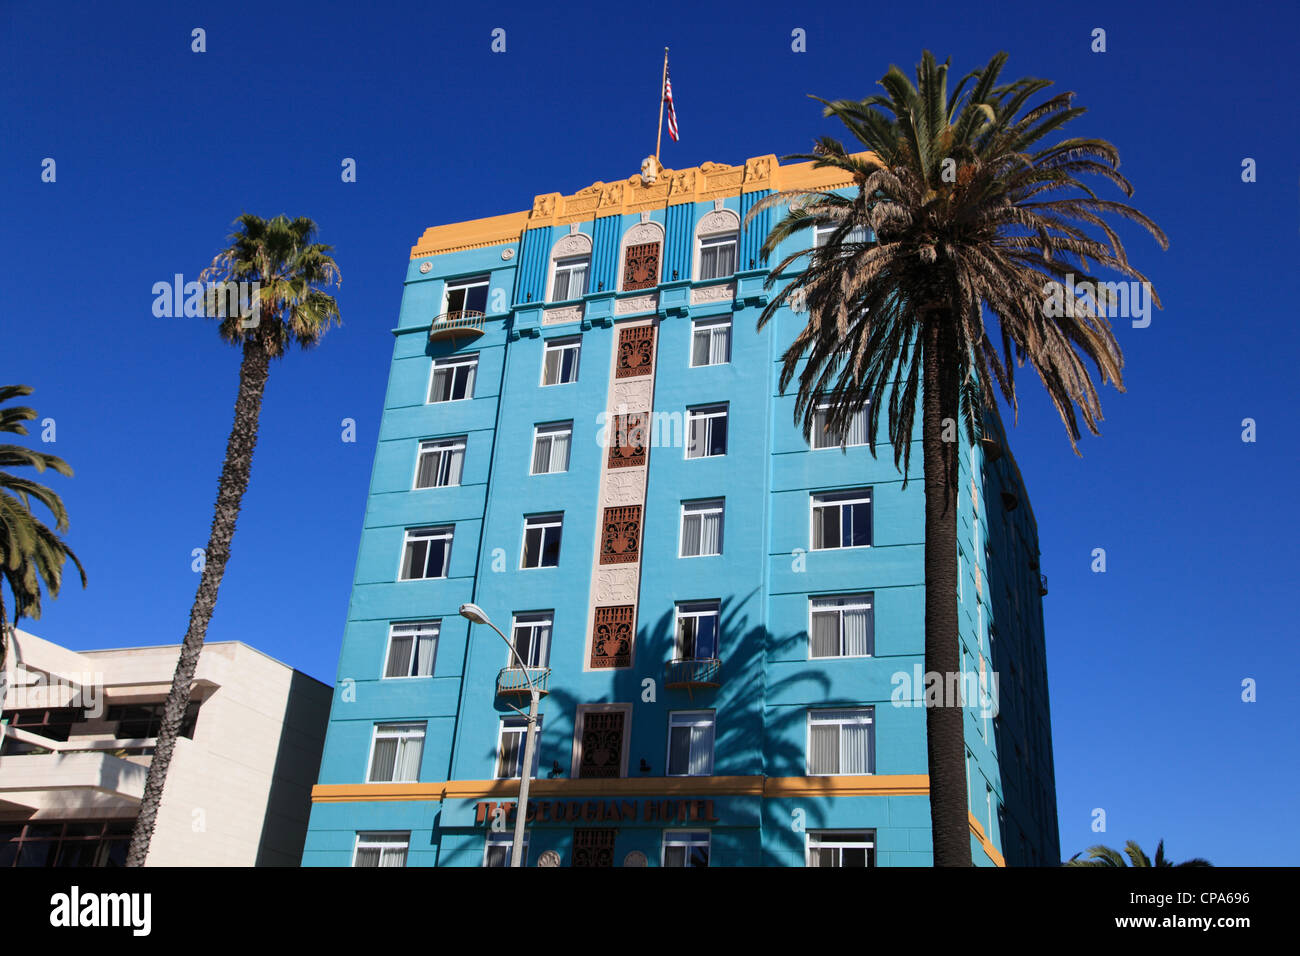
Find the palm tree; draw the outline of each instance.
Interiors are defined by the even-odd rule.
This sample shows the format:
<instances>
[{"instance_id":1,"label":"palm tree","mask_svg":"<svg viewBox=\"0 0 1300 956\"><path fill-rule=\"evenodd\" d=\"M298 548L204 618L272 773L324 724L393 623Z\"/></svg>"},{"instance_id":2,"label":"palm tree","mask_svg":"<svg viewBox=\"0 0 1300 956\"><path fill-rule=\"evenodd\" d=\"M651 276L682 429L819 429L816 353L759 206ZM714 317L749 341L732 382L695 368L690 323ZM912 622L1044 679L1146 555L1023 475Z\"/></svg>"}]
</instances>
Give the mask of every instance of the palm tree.
<instances>
[{"instance_id":1,"label":"palm tree","mask_svg":"<svg viewBox=\"0 0 1300 956\"><path fill-rule=\"evenodd\" d=\"M316 345L331 326L341 324L337 301L322 290L342 280L330 246L315 242L317 227L311 219L280 216L268 220L246 213L235 220L236 231L229 236L230 244L199 277L208 284L208 315L219 319L218 332L226 342L242 347L239 385L203 570L162 719L127 859L127 866L145 865L176 737L190 700L192 682L209 622L213 614L243 496L248 486L270 358L281 358L294 341L303 349ZM251 316L219 306L221 283L256 283Z\"/></svg>"},{"instance_id":2,"label":"palm tree","mask_svg":"<svg viewBox=\"0 0 1300 956\"><path fill-rule=\"evenodd\" d=\"M1096 138L1045 139L1083 112L1064 92L1025 110L1028 99L1051 84L1038 78L999 83L1005 52L948 91L948 68L926 51L912 83L896 65L880 80L886 94L825 103L824 115L837 117L867 152L851 155L835 138L821 137L812 154L788 157L843 171L858 187L848 198L827 190L791 190L768 196L749 215L783 204L789 209L765 239L765 257L787 237L818 225L835 227L826 245L788 255L769 275L769 287L792 269L795 275L771 300L759 320L760 329L784 306L804 300L808 322L782 357L781 390L798 378L795 418L810 436L819 399L832 402L825 426L837 433L865 406L872 436L887 402L888 436L906 482L914 418L920 402L925 504L925 664L927 673L958 674L956 533L958 421L972 443L980 434L983 413L997 414L995 388L1015 410L1014 367L1028 361L1043 382L1077 454L1080 434L1075 408L1095 435L1102 410L1085 359L1122 392L1122 355L1105 315L1116 299L1104 285L1093 296L1054 308L1045 283L1095 282L1094 265L1146 282L1129 261L1108 216L1134 220L1167 247L1167 238L1149 218L1124 203L1101 199L1078 177L1097 175L1132 195L1113 144ZM935 865L970 865L962 710L943 706L927 708L927 744Z\"/></svg>"},{"instance_id":3,"label":"palm tree","mask_svg":"<svg viewBox=\"0 0 1300 956\"><path fill-rule=\"evenodd\" d=\"M1180 863L1173 863L1164 856L1163 839L1159 842L1154 862L1144 853L1135 841L1126 841L1124 852L1133 867L1213 867L1211 863L1202 858L1193 858ZM1126 867L1130 865L1120 853L1112 848L1102 845L1096 845L1088 848L1089 858L1080 860L1078 853L1064 865L1086 867Z\"/></svg>"},{"instance_id":4,"label":"palm tree","mask_svg":"<svg viewBox=\"0 0 1300 956\"><path fill-rule=\"evenodd\" d=\"M35 480L10 473L7 469L15 467L33 467L40 473L49 468L66 477L72 477L73 469L61 458L13 444L1 444L0 449L0 676L4 673L10 627L8 608L4 599L4 585L8 584L13 600L12 614L14 626L23 616L39 620L43 588L52 598L58 595L62 581L64 562L70 559L80 574L82 586L86 586L86 575L78 558L57 533L68 528L68 515L59 495ZM38 418L35 409L24 406L9 406L0 408L0 432L26 436L28 432L24 422ZM0 406L33 391L29 385L0 386ZM53 531L30 511L33 497L53 515L55 526ZM0 687L0 705L3 701L3 687Z\"/></svg>"}]
</instances>

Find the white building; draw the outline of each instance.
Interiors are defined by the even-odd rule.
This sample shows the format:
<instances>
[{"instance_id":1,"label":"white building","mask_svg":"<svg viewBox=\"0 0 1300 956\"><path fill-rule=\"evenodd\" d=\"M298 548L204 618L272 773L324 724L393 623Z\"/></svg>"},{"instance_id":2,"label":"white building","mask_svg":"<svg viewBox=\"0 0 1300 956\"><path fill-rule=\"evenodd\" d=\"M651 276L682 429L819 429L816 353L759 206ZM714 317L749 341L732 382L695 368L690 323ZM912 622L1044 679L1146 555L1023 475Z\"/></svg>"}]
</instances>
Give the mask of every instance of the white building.
<instances>
[{"instance_id":1,"label":"white building","mask_svg":"<svg viewBox=\"0 0 1300 956\"><path fill-rule=\"evenodd\" d=\"M162 710L179 654L178 645L74 652L19 630L13 632L3 675L0 753L0 865L121 865L137 815ZM148 860L150 866L299 865L331 699L331 688L238 641L205 644L195 677L191 706L172 759Z\"/></svg>"}]
</instances>

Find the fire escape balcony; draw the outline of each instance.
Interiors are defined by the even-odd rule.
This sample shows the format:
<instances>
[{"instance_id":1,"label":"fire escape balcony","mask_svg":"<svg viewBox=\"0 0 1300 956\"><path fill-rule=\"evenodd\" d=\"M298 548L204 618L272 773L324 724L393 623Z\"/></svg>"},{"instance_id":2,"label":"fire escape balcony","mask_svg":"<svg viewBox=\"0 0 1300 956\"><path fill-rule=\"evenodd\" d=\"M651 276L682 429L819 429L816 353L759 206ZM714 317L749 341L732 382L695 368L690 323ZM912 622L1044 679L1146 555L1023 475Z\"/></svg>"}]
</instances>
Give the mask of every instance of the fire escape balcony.
<instances>
[{"instance_id":1,"label":"fire escape balcony","mask_svg":"<svg viewBox=\"0 0 1300 956\"><path fill-rule=\"evenodd\" d=\"M718 688L721 682L721 660L714 658L704 659L677 659L667 662L665 682L669 689L685 689L689 692L702 688Z\"/></svg>"},{"instance_id":2,"label":"fire escape balcony","mask_svg":"<svg viewBox=\"0 0 1300 956\"><path fill-rule=\"evenodd\" d=\"M530 692L529 677L539 692L539 697L549 693L549 679L551 671L550 667L531 667L526 670L516 667L508 667L500 670L497 678L496 693L503 696L518 695L527 698Z\"/></svg>"},{"instance_id":3,"label":"fire escape balcony","mask_svg":"<svg viewBox=\"0 0 1300 956\"><path fill-rule=\"evenodd\" d=\"M483 335L483 322L485 315L482 311L462 310L444 313L436 317L432 323L429 335L429 341L464 338L470 339Z\"/></svg>"}]
</instances>

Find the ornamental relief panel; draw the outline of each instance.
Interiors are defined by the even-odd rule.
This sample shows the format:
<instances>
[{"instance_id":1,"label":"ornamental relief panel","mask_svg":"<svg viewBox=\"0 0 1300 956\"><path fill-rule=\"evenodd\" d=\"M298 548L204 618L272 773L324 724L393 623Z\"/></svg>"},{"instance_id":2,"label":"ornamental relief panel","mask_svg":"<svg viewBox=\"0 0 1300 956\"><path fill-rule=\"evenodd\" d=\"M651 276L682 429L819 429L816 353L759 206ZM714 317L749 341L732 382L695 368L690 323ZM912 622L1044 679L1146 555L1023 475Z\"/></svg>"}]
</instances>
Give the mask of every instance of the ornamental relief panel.
<instances>
[{"instance_id":1,"label":"ornamental relief panel","mask_svg":"<svg viewBox=\"0 0 1300 956\"><path fill-rule=\"evenodd\" d=\"M651 386L651 380L648 378L641 380L614 381L611 392L611 408L615 410L648 410L650 406Z\"/></svg>"},{"instance_id":2,"label":"ornamental relief panel","mask_svg":"<svg viewBox=\"0 0 1300 956\"><path fill-rule=\"evenodd\" d=\"M561 238L554 246L552 252L553 258L561 258L582 255L589 255L592 250L592 242L590 237L582 233L574 233Z\"/></svg>"},{"instance_id":3,"label":"ornamental relief panel","mask_svg":"<svg viewBox=\"0 0 1300 956\"><path fill-rule=\"evenodd\" d=\"M595 601L599 604L633 604L636 600L639 581L639 569L635 566L601 568L596 574L594 587Z\"/></svg>"},{"instance_id":4,"label":"ornamental relief panel","mask_svg":"<svg viewBox=\"0 0 1300 956\"><path fill-rule=\"evenodd\" d=\"M697 304L733 300L735 296L735 282L692 289L691 294L691 304Z\"/></svg>"},{"instance_id":5,"label":"ornamental relief panel","mask_svg":"<svg viewBox=\"0 0 1300 956\"><path fill-rule=\"evenodd\" d=\"M615 415L607 428L606 439L608 447L607 464L609 469L617 469L638 467L646 465L646 450L649 437L650 417L648 411L622 415ZM617 476L611 475L606 477L611 481ZM642 488L645 482L638 478Z\"/></svg>"},{"instance_id":6,"label":"ornamental relief panel","mask_svg":"<svg viewBox=\"0 0 1300 956\"><path fill-rule=\"evenodd\" d=\"M600 565L635 563L640 559L639 544L641 527L642 505L603 508L600 559Z\"/></svg>"},{"instance_id":7,"label":"ornamental relief panel","mask_svg":"<svg viewBox=\"0 0 1300 956\"><path fill-rule=\"evenodd\" d=\"M631 665L631 651L634 635L635 606L631 605L608 607L597 607L594 614L590 662L590 668L606 668L627 667ZM593 716L606 717L617 713L621 718L621 712L614 712L595 714L587 712L584 724L582 765L588 763L587 729ZM618 776L618 760L614 759L614 772L609 776ZM622 733L621 720L618 725L620 744Z\"/></svg>"},{"instance_id":8,"label":"ornamental relief panel","mask_svg":"<svg viewBox=\"0 0 1300 956\"><path fill-rule=\"evenodd\" d=\"M615 315L624 315L642 312L649 312L657 310L658 304L658 293L640 296L616 300Z\"/></svg>"},{"instance_id":9,"label":"ornamental relief panel","mask_svg":"<svg viewBox=\"0 0 1300 956\"><path fill-rule=\"evenodd\" d=\"M652 288L658 284L662 244L658 241L626 246L622 290L628 291Z\"/></svg>"},{"instance_id":10,"label":"ornamental relief panel","mask_svg":"<svg viewBox=\"0 0 1300 956\"><path fill-rule=\"evenodd\" d=\"M542 325L554 325L580 321L584 314L584 304L579 304L559 308L544 310L542 320Z\"/></svg>"},{"instance_id":11,"label":"ornamental relief panel","mask_svg":"<svg viewBox=\"0 0 1300 956\"><path fill-rule=\"evenodd\" d=\"M720 233L735 232L739 231L740 226L739 217L734 213L725 209L711 212L701 218L696 229L697 236L702 236Z\"/></svg>"},{"instance_id":12,"label":"ornamental relief panel","mask_svg":"<svg viewBox=\"0 0 1300 956\"><path fill-rule=\"evenodd\" d=\"M622 379L649 375L652 370L655 346L655 328L652 324L620 328L615 370L615 379Z\"/></svg>"},{"instance_id":13,"label":"ornamental relief panel","mask_svg":"<svg viewBox=\"0 0 1300 956\"><path fill-rule=\"evenodd\" d=\"M611 472L605 476L601 499L603 505L611 505L641 504L644 500L645 488L645 470L629 468L624 470Z\"/></svg>"}]
</instances>

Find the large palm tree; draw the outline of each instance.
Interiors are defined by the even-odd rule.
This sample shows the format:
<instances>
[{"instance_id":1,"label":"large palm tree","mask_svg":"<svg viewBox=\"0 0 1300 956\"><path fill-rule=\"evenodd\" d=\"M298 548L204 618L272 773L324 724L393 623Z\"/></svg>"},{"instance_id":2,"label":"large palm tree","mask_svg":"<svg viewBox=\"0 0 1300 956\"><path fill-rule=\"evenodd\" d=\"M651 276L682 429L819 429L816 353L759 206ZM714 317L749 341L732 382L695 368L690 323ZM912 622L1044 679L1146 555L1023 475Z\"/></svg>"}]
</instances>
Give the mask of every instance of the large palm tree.
<instances>
[{"instance_id":1,"label":"large palm tree","mask_svg":"<svg viewBox=\"0 0 1300 956\"><path fill-rule=\"evenodd\" d=\"M11 473L8 468L33 467L39 474L48 468L67 477L73 476L73 469L60 457L12 444L0 444L0 676L4 673L8 644L10 606L5 603L4 586L8 585L12 598L12 619L15 626L22 617L40 619L42 590L54 598L60 591L65 560L72 560L85 587L87 577L77 557L57 533L68 529L68 516L60 496L37 481ZM9 406L0 408L0 432L26 436L28 432L24 423L38 418L36 411L29 406ZM0 386L0 407L18 397L30 395L34 389L24 385ZM54 518L54 531L32 513L32 498L44 506ZM3 700L3 687L0 687L0 704Z\"/></svg>"},{"instance_id":2,"label":"large palm tree","mask_svg":"<svg viewBox=\"0 0 1300 956\"><path fill-rule=\"evenodd\" d=\"M1130 840L1125 843L1124 855L1112 848L1102 845L1097 845L1087 848L1088 858L1079 860L1079 853L1064 864L1070 866L1099 867L1128 867L1130 863L1134 867L1210 867L1214 865L1202 858L1194 858L1175 864L1164 856L1163 839L1159 842L1154 861L1146 855L1135 841Z\"/></svg>"},{"instance_id":3,"label":"large palm tree","mask_svg":"<svg viewBox=\"0 0 1300 956\"><path fill-rule=\"evenodd\" d=\"M331 326L341 323L337 301L323 290L342 280L329 246L314 241L318 227L311 219L280 216L268 220L246 213L237 218L229 245L199 277L208 284L208 314L219 320L218 333L228 343L242 347L239 385L203 570L164 711L127 859L127 866L145 865L176 737L190 700L191 685L227 562L243 495L248 486L270 359L281 357L295 341L304 349L316 345ZM251 316L220 306L216 292L224 282L257 283Z\"/></svg>"},{"instance_id":4,"label":"large palm tree","mask_svg":"<svg viewBox=\"0 0 1300 956\"><path fill-rule=\"evenodd\" d=\"M850 153L835 138L820 138L811 155L789 157L840 170L858 187L850 197L826 190L782 191L757 204L748 221L765 208L789 207L764 241L767 256L786 238L818 225L836 227L823 247L795 251L772 270L768 284L790 277L759 317L760 329L781 307L804 300L809 320L784 355L779 387L799 379L795 417L809 436L819 399L832 402L825 426L837 433L865 406L872 436L884 408L896 464L906 480L914 419L920 403L925 504L925 661L927 674L955 675L959 670L956 539L958 421L971 442L979 437L985 412L997 416L996 391L1015 409L1014 367L1030 363L1059 413L1076 453L1080 431L1075 409L1094 435L1102 412L1086 361L1122 391L1122 355L1105 315L1115 298L1103 286L1094 297L1055 308L1046 283L1095 281L1094 266L1147 283L1129 261L1108 217L1135 221L1167 246L1166 237L1149 218L1122 202L1101 199L1079 177L1100 176L1131 196L1115 147L1105 140L1052 136L1082 112L1064 92L1026 109L1028 100L1051 83L1041 79L998 80L1007 55L998 54L948 92L948 67L925 52L914 83L895 65L881 80L885 94L824 103L825 115L837 117L866 152ZM927 747L935 865L970 865L962 710L949 705L927 708Z\"/></svg>"}]
</instances>

